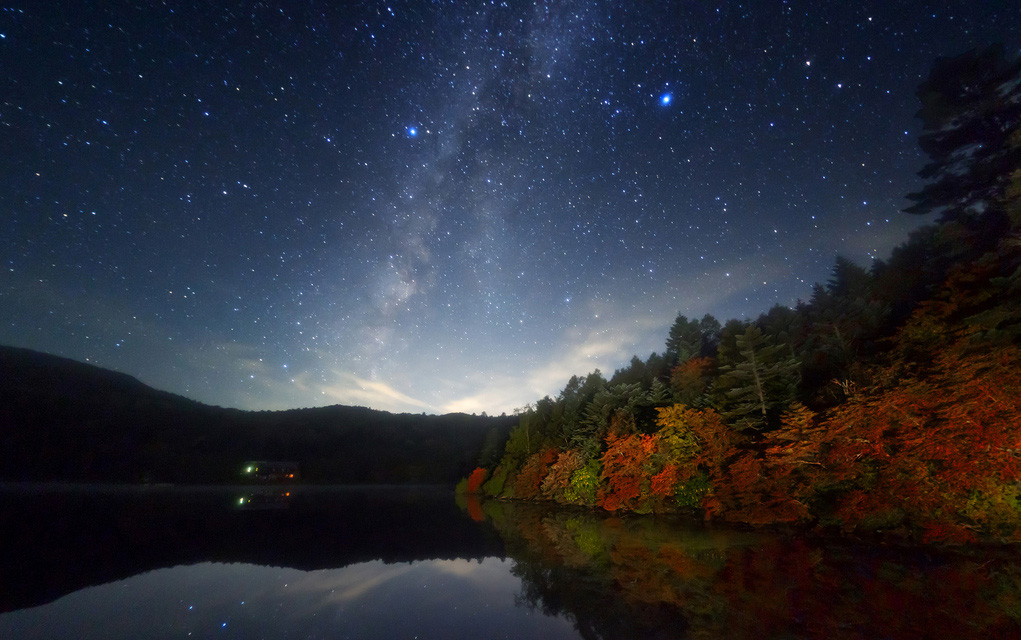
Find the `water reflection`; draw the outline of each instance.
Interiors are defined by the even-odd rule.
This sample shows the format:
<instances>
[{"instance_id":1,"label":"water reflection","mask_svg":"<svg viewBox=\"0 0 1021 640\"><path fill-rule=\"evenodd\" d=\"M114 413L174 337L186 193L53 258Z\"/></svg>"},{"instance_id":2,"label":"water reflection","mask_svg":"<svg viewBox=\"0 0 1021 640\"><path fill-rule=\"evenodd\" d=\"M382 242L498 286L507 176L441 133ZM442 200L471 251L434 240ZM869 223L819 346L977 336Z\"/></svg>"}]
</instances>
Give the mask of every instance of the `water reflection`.
<instances>
[{"instance_id":1,"label":"water reflection","mask_svg":"<svg viewBox=\"0 0 1021 640\"><path fill-rule=\"evenodd\" d=\"M375 560L338 569L310 571L239 564L204 563L152 571L129 579L76 592L46 606L0 615L0 638L160 638L209 637L256 638L266 637L331 638L484 638L512 637L579 638L569 619L542 615L515 605L515 595L520 589L520 580L511 574L511 561L489 558L480 561L432 560L390 564Z\"/></svg>"},{"instance_id":2,"label":"water reflection","mask_svg":"<svg viewBox=\"0 0 1021 640\"><path fill-rule=\"evenodd\" d=\"M208 562L280 566L306 570L342 567L373 560L395 563L427 559L479 558L503 555L503 546L494 532L482 529L458 511L449 488L421 487L316 487L258 488L265 500L253 504L275 507L250 509L238 503L253 494L253 488L17 487L0 487L0 612L40 605L82 588L112 582L152 570Z\"/></svg>"},{"instance_id":3,"label":"water reflection","mask_svg":"<svg viewBox=\"0 0 1021 640\"><path fill-rule=\"evenodd\" d=\"M988 549L968 555L930 550L898 549L713 529L701 525L646 517L615 518L583 510L550 509L532 505L490 502L470 508L477 518L480 510L499 529L523 585L520 601L546 614L571 616L583 636L593 638L889 638L1021 638L1021 563L1013 551Z\"/></svg>"},{"instance_id":4,"label":"water reflection","mask_svg":"<svg viewBox=\"0 0 1021 640\"><path fill-rule=\"evenodd\" d=\"M1021 638L1021 560L1010 550L977 550L970 554L878 547L718 528L661 517L614 517L588 510L499 502L464 502L458 510L448 489L393 488L177 489L70 488L58 491L7 490L0 484L0 639L65 638L257 637L618 638L890 638ZM271 508L242 509L237 502L258 494Z\"/></svg>"},{"instance_id":5,"label":"water reflection","mask_svg":"<svg viewBox=\"0 0 1021 640\"><path fill-rule=\"evenodd\" d=\"M290 490L276 489L263 489L246 492L238 495L235 501L236 508L243 510L277 510L289 508L292 494Z\"/></svg>"}]
</instances>

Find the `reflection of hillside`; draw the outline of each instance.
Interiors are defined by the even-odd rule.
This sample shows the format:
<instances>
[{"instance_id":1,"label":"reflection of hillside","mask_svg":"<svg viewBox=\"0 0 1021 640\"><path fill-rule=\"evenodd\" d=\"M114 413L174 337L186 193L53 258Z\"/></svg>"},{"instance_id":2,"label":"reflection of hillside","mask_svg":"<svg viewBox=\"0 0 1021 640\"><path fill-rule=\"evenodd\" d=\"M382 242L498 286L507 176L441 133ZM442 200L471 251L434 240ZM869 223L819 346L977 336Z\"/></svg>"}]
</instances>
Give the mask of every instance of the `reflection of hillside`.
<instances>
[{"instance_id":1,"label":"reflection of hillside","mask_svg":"<svg viewBox=\"0 0 1021 640\"><path fill-rule=\"evenodd\" d=\"M100 491L69 490L41 494L0 487L0 586L0 612L38 605L83 587L104 583L159 568L209 561L281 566L307 570L339 567L370 560L397 562L431 559L478 558L502 555L502 546L456 510L449 490L434 488L321 489L286 487L284 499L262 487L261 501L288 507L248 510L237 507L239 497L253 495L253 488L188 490L123 488Z\"/></svg>"},{"instance_id":2,"label":"reflection of hillside","mask_svg":"<svg viewBox=\"0 0 1021 640\"><path fill-rule=\"evenodd\" d=\"M541 505L489 501L480 506L504 538L509 556L516 562L515 574L523 579L521 602L547 613L571 616L582 635L589 638L776 638L781 637L884 638L1021 637L1021 562L1012 554L988 552L978 558L939 555L932 551L880 549L849 545L827 546L773 536L713 529L648 517L615 518L583 510L552 509Z\"/></svg>"}]
</instances>

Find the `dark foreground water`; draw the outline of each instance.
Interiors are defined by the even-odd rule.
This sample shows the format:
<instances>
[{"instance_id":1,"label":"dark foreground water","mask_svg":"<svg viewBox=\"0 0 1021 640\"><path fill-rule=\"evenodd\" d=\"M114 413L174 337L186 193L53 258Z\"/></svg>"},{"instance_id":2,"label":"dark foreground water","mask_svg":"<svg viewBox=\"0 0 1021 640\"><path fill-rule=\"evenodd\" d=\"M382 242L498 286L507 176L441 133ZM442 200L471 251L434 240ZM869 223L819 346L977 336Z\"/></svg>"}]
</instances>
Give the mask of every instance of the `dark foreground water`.
<instances>
[{"instance_id":1,"label":"dark foreground water","mask_svg":"<svg viewBox=\"0 0 1021 640\"><path fill-rule=\"evenodd\" d=\"M1012 550L984 550L967 553L867 546L740 531L663 518L639 517L616 518L587 511L493 502L456 504L450 490L431 488L109 488L0 486L0 639L41 638L735 638L1021 638L1021 561Z\"/></svg>"}]
</instances>

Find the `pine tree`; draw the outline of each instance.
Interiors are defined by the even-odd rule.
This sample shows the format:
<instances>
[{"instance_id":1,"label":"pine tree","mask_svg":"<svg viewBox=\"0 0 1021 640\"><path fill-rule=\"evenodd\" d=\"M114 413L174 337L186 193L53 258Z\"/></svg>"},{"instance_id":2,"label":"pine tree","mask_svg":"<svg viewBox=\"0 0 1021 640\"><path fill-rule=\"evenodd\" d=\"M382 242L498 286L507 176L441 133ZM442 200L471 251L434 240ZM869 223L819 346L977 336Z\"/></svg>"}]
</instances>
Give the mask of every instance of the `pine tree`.
<instances>
[{"instance_id":1,"label":"pine tree","mask_svg":"<svg viewBox=\"0 0 1021 640\"><path fill-rule=\"evenodd\" d=\"M796 362L786 345L777 345L753 324L736 337L737 358L732 362L721 367L722 374L716 383L720 411L728 423L738 430L767 428L771 418L784 409L794 397L797 380L797 367Z\"/></svg>"},{"instance_id":2,"label":"pine tree","mask_svg":"<svg viewBox=\"0 0 1021 640\"><path fill-rule=\"evenodd\" d=\"M706 314L701 320L689 320L683 314L678 316L669 331L664 357L667 370L693 357L714 355L720 342L721 326L718 320L710 314Z\"/></svg>"},{"instance_id":3,"label":"pine tree","mask_svg":"<svg viewBox=\"0 0 1021 640\"><path fill-rule=\"evenodd\" d=\"M698 321L689 320L683 315L679 315L670 329L666 343L666 355L668 363L672 366L684 361L700 353L702 341L702 335Z\"/></svg>"},{"instance_id":4,"label":"pine tree","mask_svg":"<svg viewBox=\"0 0 1021 640\"><path fill-rule=\"evenodd\" d=\"M995 203L1002 198L1011 175L1021 164L1021 149L1009 142L1021 125L1021 58L1007 59L1002 46L996 45L981 51L973 50L954 58L938 59L916 93L923 105L917 116L925 123L919 143L931 160L918 174L929 182L922 190L907 196L916 203L904 211L918 215L941 210L943 221L966 221L998 213Z\"/></svg>"}]
</instances>

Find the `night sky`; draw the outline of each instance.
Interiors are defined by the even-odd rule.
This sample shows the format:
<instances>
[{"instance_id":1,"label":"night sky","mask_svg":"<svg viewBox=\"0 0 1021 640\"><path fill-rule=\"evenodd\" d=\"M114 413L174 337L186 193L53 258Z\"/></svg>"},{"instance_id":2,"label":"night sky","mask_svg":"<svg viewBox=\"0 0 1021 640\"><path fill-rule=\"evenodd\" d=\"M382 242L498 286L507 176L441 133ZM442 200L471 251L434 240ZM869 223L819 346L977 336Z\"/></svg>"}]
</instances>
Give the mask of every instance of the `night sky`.
<instances>
[{"instance_id":1,"label":"night sky","mask_svg":"<svg viewBox=\"0 0 1021 640\"><path fill-rule=\"evenodd\" d=\"M600 368L607 376L637 355L660 351L676 315L753 318L775 304L792 305L828 277L837 253L864 265L887 255L923 219L900 212L922 166L915 90L935 59L1000 40L1015 52L1021 42L1021 13L1013 0L960 2L839 1L685 2L62 2L0 1L0 343L44 351L129 373L150 385L212 404L253 410L347 404L409 412L508 412L562 388L568 377Z\"/></svg>"}]
</instances>

